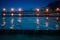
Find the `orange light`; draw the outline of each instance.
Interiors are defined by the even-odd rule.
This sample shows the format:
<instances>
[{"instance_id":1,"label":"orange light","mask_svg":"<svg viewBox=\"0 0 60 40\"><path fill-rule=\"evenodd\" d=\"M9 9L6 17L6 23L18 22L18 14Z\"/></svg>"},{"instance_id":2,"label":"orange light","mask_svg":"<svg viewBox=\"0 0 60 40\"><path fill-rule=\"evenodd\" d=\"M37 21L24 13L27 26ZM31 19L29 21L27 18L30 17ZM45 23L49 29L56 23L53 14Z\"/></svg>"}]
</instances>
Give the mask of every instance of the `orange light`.
<instances>
[{"instance_id":1,"label":"orange light","mask_svg":"<svg viewBox=\"0 0 60 40\"><path fill-rule=\"evenodd\" d=\"M60 9L58 8L56 8L56 11L59 11Z\"/></svg>"},{"instance_id":2,"label":"orange light","mask_svg":"<svg viewBox=\"0 0 60 40\"><path fill-rule=\"evenodd\" d=\"M45 8L47 9L44 11L49 12L49 8Z\"/></svg>"}]
</instances>

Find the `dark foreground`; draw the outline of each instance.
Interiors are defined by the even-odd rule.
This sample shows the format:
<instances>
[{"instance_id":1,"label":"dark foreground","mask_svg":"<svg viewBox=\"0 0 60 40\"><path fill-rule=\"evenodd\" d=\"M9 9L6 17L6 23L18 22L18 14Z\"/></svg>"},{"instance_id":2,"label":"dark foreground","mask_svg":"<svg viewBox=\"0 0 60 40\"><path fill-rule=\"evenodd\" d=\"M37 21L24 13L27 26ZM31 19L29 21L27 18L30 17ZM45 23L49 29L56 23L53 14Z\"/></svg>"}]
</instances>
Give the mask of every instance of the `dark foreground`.
<instances>
[{"instance_id":1,"label":"dark foreground","mask_svg":"<svg viewBox=\"0 0 60 40\"><path fill-rule=\"evenodd\" d=\"M0 40L60 40L60 31L58 30L0 30Z\"/></svg>"},{"instance_id":2,"label":"dark foreground","mask_svg":"<svg viewBox=\"0 0 60 40\"><path fill-rule=\"evenodd\" d=\"M60 34L60 30L0 30L0 34L19 34L30 35L59 35Z\"/></svg>"}]
</instances>

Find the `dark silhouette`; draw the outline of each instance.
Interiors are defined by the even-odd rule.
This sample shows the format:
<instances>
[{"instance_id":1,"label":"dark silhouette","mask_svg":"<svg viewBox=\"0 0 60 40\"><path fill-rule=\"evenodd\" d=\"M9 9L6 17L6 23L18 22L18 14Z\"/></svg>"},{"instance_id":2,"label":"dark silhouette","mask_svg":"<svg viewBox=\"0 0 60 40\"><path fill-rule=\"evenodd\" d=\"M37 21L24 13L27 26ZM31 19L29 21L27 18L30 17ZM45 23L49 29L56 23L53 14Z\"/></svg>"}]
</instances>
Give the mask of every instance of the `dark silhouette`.
<instances>
[{"instance_id":1,"label":"dark silhouette","mask_svg":"<svg viewBox=\"0 0 60 40\"><path fill-rule=\"evenodd\" d=\"M57 2L53 2L49 4L48 4L47 8L48 7L53 10L55 10L58 6L60 9L60 1L55 1Z\"/></svg>"}]
</instances>

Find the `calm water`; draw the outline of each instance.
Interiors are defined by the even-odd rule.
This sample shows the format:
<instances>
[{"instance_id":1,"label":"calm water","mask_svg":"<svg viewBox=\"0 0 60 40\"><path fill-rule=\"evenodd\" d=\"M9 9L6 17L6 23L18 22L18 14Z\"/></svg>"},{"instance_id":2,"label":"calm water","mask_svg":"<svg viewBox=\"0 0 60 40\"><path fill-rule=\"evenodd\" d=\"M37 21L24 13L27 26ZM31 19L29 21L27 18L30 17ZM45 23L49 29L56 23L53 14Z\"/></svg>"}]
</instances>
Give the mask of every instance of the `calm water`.
<instances>
[{"instance_id":1,"label":"calm water","mask_svg":"<svg viewBox=\"0 0 60 40\"><path fill-rule=\"evenodd\" d=\"M18 30L16 29L21 30L38 30L36 29L41 30L48 30L46 29L51 30L60 30L60 20L59 22L60 18L60 17L19 17L19 14L17 18L16 16L14 17L4 17L0 16L0 29L11 29ZM34 15L38 13L31 12L25 12L21 14L25 15L29 14L27 15ZM60 16L60 13L52 13L52 15L56 15ZM46 15L43 13L39 13L41 15ZM3 14L5 14L3 13L0 14L0 15ZM4 13L6 14L8 14L8 13ZM10 14L11 14L11 13L10 12ZM17 14L18 14L18 13L17 12Z\"/></svg>"},{"instance_id":2,"label":"calm water","mask_svg":"<svg viewBox=\"0 0 60 40\"><path fill-rule=\"evenodd\" d=\"M0 28L1 29L8 29L12 28L13 29L26 30L26 29L29 30L37 30L35 29L44 30L49 29L50 30L54 30L58 29L59 31L60 27L60 21L58 21L57 22L56 17L47 17L49 18L45 17L4 17L5 18L4 20L2 16L2 19L0 19L1 20L0 23L2 25L3 24L5 25L2 26ZM57 18L60 20L60 17ZM5 24L4 23L2 22L5 22Z\"/></svg>"}]
</instances>

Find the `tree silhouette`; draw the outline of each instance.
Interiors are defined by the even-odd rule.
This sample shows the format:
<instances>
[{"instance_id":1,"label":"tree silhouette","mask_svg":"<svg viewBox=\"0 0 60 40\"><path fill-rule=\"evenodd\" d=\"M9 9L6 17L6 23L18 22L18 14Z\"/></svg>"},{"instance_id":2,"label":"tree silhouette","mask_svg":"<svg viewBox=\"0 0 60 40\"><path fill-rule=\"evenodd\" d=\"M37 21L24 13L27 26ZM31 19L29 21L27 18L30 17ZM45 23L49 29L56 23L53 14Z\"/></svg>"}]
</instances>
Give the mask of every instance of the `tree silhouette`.
<instances>
[{"instance_id":1,"label":"tree silhouette","mask_svg":"<svg viewBox=\"0 0 60 40\"><path fill-rule=\"evenodd\" d=\"M48 4L47 8L48 7L53 10L55 10L58 6L60 9L60 1L55 1L57 2L53 2L49 4Z\"/></svg>"}]
</instances>

